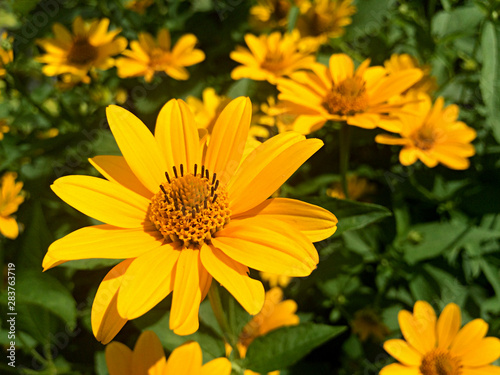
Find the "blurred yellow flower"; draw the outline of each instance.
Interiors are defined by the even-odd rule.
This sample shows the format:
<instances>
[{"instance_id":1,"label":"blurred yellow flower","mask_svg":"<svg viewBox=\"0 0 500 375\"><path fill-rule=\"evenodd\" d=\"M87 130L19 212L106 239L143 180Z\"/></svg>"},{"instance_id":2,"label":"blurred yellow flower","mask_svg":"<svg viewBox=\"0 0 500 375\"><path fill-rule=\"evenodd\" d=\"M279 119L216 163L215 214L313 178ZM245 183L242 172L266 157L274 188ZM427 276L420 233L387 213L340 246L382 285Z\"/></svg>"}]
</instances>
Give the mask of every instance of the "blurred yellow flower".
<instances>
[{"instance_id":1,"label":"blurred yellow flower","mask_svg":"<svg viewBox=\"0 0 500 375\"><path fill-rule=\"evenodd\" d=\"M379 341L383 340L388 336L390 332L388 328L381 320L380 316L376 312L369 308L365 308L365 309L357 311L354 315L354 319L350 323L354 334L358 335L361 341L366 341L369 337Z\"/></svg>"},{"instance_id":2,"label":"blurred yellow flower","mask_svg":"<svg viewBox=\"0 0 500 375\"><path fill-rule=\"evenodd\" d=\"M89 71L95 68L105 70L114 66L114 59L110 57L120 53L126 48L127 42L124 37L116 37L122 29L117 29L108 32L109 19L105 18L87 23L78 15L72 23L72 33L59 23L55 23L52 27L55 38L47 38L39 39L35 42L47 52L36 60L46 64L42 69L43 73L48 76L62 75L65 82L81 81L85 83L90 83Z\"/></svg>"},{"instance_id":3,"label":"blurred yellow flower","mask_svg":"<svg viewBox=\"0 0 500 375\"><path fill-rule=\"evenodd\" d=\"M10 216L18 210L19 205L24 202L24 194L21 190L23 186L23 182L14 182L18 175L13 172L7 172L2 176L0 190L1 188L0 205L0 233L4 236L10 239L15 239L19 234L19 228L15 218Z\"/></svg>"},{"instance_id":4,"label":"blurred yellow flower","mask_svg":"<svg viewBox=\"0 0 500 375\"><path fill-rule=\"evenodd\" d=\"M271 273L265 272L260 272L261 279L268 282L270 287L273 288L278 286L284 288L290 284L292 278L288 276L284 275L279 275Z\"/></svg>"},{"instance_id":5,"label":"blurred yellow flower","mask_svg":"<svg viewBox=\"0 0 500 375\"><path fill-rule=\"evenodd\" d=\"M462 170L468 168L470 164L468 157L475 155L475 149L471 142L476 138L476 132L461 121L457 121L459 110L457 105L450 105L444 108L444 101L442 97L438 98L433 107L430 97L421 93L413 104L407 104L411 109L410 113L401 113L397 116L401 119L402 127L400 134L401 138L390 135L382 134L377 135L375 139L377 143L404 146L399 155L400 163L406 166L414 163L419 159L427 166L431 168L440 163L452 169Z\"/></svg>"},{"instance_id":6,"label":"blurred yellow flower","mask_svg":"<svg viewBox=\"0 0 500 375\"><path fill-rule=\"evenodd\" d=\"M353 200L362 201L367 201L363 199L375 192L375 185L366 178L355 175L347 175L347 187L348 191L349 199ZM346 199L342 186L341 182L335 182L326 192L328 196L339 199Z\"/></svg>"},{"instance_id":7,"label":"blurred yellow flower","mask_svg":"<svg viewBox=\"0 0 500 375\"><path fill-rule=\"evenodd\" d=\"M418 92L423 92L431 95L437 88L436 78L431 75L431 67L427 65L421 66L416 58L408 54L392 54L390 58L384 62L384 66L389 74L410 69L418 68L422 70L423 74L422 78L405 91L414 90ZM401 94L405 95L405 92Z\"/></svg>"},{"instance_id":8,"label":"blurred yellow flower","mask_svg":"<svg viewBox=\"0 0 500 375\"><path fill-rule=\"evenodd\" d=\"M230 99L224 96L219 96L212 87L210 87L203 90L202 96L202 100L192 96L188 96L186 99L187 104L195 116L195 120L199 128L206 129L209 134L211 134L216 121L216 120L226 105L229 103Z\"/></svg>"},{"instance_id":9,"label":"blurred yellow flower","mask_svg":"<svg viewBox=\"0 0 500 375\"><path fill-rule=\"evenodd\" d=\"M7 120L3 119L0 119L0 139L1 141L4 137L4 134L9 132L10 131L10 127L8 125Z\"/></svg>"},{"instance_id":10,"label":"blurred yellow flower","mask_svg":"<svg viewBox=\"0 0 500 375\"><path fill-rule=\"evenodd\" d=\"M6 73L5 66L9 63L13 61L13 51L12 46L13 38L8 36L6 32L2 32L0 39L0 77L3 77Z\"/></svg>"},{"instance_id":11,"label":"blurred yellow flower","mask_svg":"<svg viewBox=\"0 0 500 375\"><path fill-rule=\"evenodd\" d=\"M365 60L355 71L352 59L344 54L333 54L330 59L328 67L318 63L312 66L313 72L294 72L289 79L279 79L278 84L279 95L278 99L282 101L282 106L287 112L299 115L294 124L294 130L304 134L308 134L322 127L327 120L344 121L351 125L371 129L378 127L390 130L394 128L390 114L400 109L405 103L399 102L391 104L388 100L406 90L422 77L421 69L409 69L391 74L387 74L386 70L380 66L369 67L370 59Z\"/></svg>"},{"instance_id":12,"label":"blurred yellow flower","mask_svg":"<svg viewBox=\"0 0 500 375\"><path fill-rule=\"evenodd\" d=\"M145 32L139 33L139 41L130 41L130 46L131 50L126 50L121 54L127 57L121 57L117 59L116 64L118 71L118 76L122 78L144 76L146 81L150 82L156 72L163 71L169 76L177 80L187 80L189 77L189 72L184 68L199 63L205 59L204 51L194 48L198 41L195 35L191 34L184 34L172 48L170 34L167 29L160 29L157 35L156 41L151 34Z\"/></svg>"},{"instance_id":13,"label":"blurred yellow flower","mask_svg":"<svg viewBox=\"0 0 500 375\"><path fill-rule=\"evenodd\" d=\"M352 23L351 17L356 11L356 7L352 4L353 0L312 0L304 2L301 7L302 11L298 18L296 27L300 32L303 37L311 37L316 38L319 44L325 43L330 38L337 38L344 34L344 27Z\"/></svg>"},{"instance_id":14,"label":"blurred yellow flower","mask_svg":"<svg viewBox=\"0 0 500 375\"><path fill-rule=\"evenodd\" d=\"M245 40L248 48L237 46L236 50L230 53L230 58L243 65L236 67L231 73L231 79L238 80L244 78L260 81L266 80L272 84L275 84L278 78L289 75L297 70L308 69L315 61L315 57L311 55L313 50L305 51L301 51L300 43L301 39L300 35L296 30L290 34L288 33L283 35L279 32L274 32L269 35L261 35L257 37L251 34L245 34Z\"/></svg>"},{"instance_id":15,"label":"blurred yellow flower","mask_svg":"<svg viewBox=\"0 0 500 375\"><path fill-rule=\"evenodd\" d=\"M399 311L398 320L402 333L406 341L399 339L388 340L384 344L384 349L393 357L400 362L386 366L380 371L380 375L489 375L500 374L500 367L489 365L500 357L500 339L493 337L485 337L489 326L483 319L476 319L468 323L461 329L461 315L460 308L453 303L446 305L438 320L432 307L426 301L417 301L414 306L413 314L405 310Z\"/></svg>"},{"instance_id":16,"label":"blurred yellow flower","mask_svg":"<svg viewBox=\"0 0 500 375\"><path fill-rule=\"evenodd\" d=\"M250 10L250 23L254 28L261 29L268 29L283 28L287 25L288 21L289 12L293 5L298 6L300 12L303 12L310 7L309 1L305 0L257 0L257 5L252 6Z\"/></svg>"},{"instance_id":17,"label":"blurred yellow flower","mask_svg":"<svg viewBox=\"0 0 500 375\"><path fill-rule=\"evenodd\" d=\"M129 9L139 14L144 14L147 8L154 4L154 0L130 0L125 6L125 8Z\"/></svg>"},{"instance_id":18,"label":"blurred yellow flower","mask_svg":"<svg viewBox=\"0 0 500 375\"><path fill-rule=\"evenodd\" d=\"M265 302L261 312L255 316L246 324L241 333L237 345L237 347L241 358L245 358L247 350L250 345L257 337L262 336L280 327L291 326L299 324L299 318L295 313L297 309L297 305L295 301L291 300L287 300L283 301L283 292L279 287L275 287L266 292ZM245 370L244 375L259 375L250 370ZM268 375L278 375L280 371L273 371Z\"/></svg>"},{"instance_id":19,"label":"blurred yellow flower","mask_svg":"<svg viewBox=\"0 0 500 375\"><path fill-rule=\"evenodd\" d=\"M143 331L137 341L133 351L123 344L118 342L113 342L106 346L105 352L105 356L108 369L110 375L226 375L230 375L231 371L231 364L227 358L217 358L203 365L202 362L202 352L198 343L193 341L188 342L176 348L170 355L167 362L162 345L157 335L151 331Z\"/></svg>"},{"instance_id":20,"label":"blurred yellow flower","mask_svg":"<svg viewBox=\"0 0 500 375\"><path fill-rule=\"evenodd\" d=\"M106 224L82 228L53 243L43 261L45 271L68 260L95 258L125 259L110 271L98 289L92 310L92 327L97 339L105 343L110 341L127 321L142 316L173 291L169 328L179 335L191 334L197 330L199 305L207 294L213 277L228 290L250 314L258 314L264 303L265 296L262 282L248 277L249 267L262 271L291 276L307 276L315 269L319 259L313 243L329 237L335 232L337 220L333 214L323 208L291 199L278 198L268 199L304 162L322 146L323 142L290 132L273 137L258 147L240 164L250 125L252 106L248 98L240 97L230 102L219 115L207 146L200 141L194 116L184 101L172 99L161 109L153 135L137 117L119 106L109 106L107 110L108 123L123 156L97 156L90 161L107 179L85 176L65 176L55 181L51 188L63 200L78 210Z\"/></svg>"}]
</instances>

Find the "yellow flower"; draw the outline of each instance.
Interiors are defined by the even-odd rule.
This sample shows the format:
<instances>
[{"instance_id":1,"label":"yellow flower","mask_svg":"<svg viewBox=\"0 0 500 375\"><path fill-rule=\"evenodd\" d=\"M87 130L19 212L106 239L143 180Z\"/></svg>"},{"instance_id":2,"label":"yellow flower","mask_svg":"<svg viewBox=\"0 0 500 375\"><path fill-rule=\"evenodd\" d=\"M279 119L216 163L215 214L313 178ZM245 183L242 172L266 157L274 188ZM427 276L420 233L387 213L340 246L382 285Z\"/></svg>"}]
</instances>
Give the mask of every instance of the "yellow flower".
<instances>
[{"instance_id":1,"label":"yellow flower","mask_svg":"<svg viewBox=\"0 0 500 375\"><path fill-rule=\"evenodd\" d=\"M4 136L4 134L9 132L10 131L10 127L8 125L7 121L4 119L0 119L0 140L3 140Z\"/></svg>"},{"instance_id":2,"label":"yellow flower","mask_svg":"<svg viewBox=\"0 0 500 375\"><path fill-rule=\"evenodd\" d=\"M483 319L476 319L468 323L461 329L461 315L460 308L453 303L446 305L438 320L432 307L426 301L417 301L414 306L413 314L405 310L400 311L398 317L401 330L406 341L398 339L389 340L384 343L384 349L400 363L393 364L386 366L380 371L380 375L500 375L500 367L489 365L500 357L500 339L493 337L485 337L489 326Z\"/></svg>"},{"instance_id":3,"label":"yellow flower","mask_svg":"<svg viewBox=\"0 0 500 375\"><path fill-rule=\"evenodd\" d=\"M358 335L361 341L365 341L370 337L380 341L384 340L388 336L390 332L387 326L381 321L380 316L376 312L372 310L367 308L367 309L360 310L355 313L354 318L351 322L352 332Z\"/></svg>"},{"instance_id":4,"label":"yellow flower","mask_svg":"<svg viewBox=\"0 0 500 375\"><path fill-rule=\"evenodd\" d=\"M21 190L23 186L23 182L15 182L17 174L13 172L6 172L2 177L1 183L0 210L0 233L4 236L10 239L14 239L18 237L19 231L18 225L15 218L10 216L17 211L20 204L22 204L24 200L24 195Z\"/></svg>"},{"instance_id":5,"label":"yellow flower","mask_svg":"<svg viewBox=\"0 0 500 375\"><path fill-rule=\"evenodd\" d=\"M260 313L255 316L246 324L241 333L237 345L237 347L241 358L245 358L248 347L257 337L262 336L278 328L286 326L290 326L299 324L299 318L295 313L297 309L297 305L295 301L291 300L287 300L283 301L283 292L279 287L275 287L267 291L264 305ZM244 375L259 375L250 370L245 370ZM280 371L273 371L268 375L278 375Z\"/></svg>"},{"instance_id":6,"label":"yellow flower","mask_svg":"<svg viewBox=\"0 0 500 375\"><path fill-rule=\"evenodd\" d=\"M352 5L352 0L313 0L307 1L308 5L305 11L301 12L297 21L297 27L303 37L312 37L317 39L320 44L325 43L328 38L335 38L344 34L344 27L352 23L351 17L356 11L356 7Z\"/></svg>"},{"instance_id":7,"label":"yellow flower","mask_svg":"<svg viewBox=\"0 0 500 375\"><path fill-rule=\"evenodd\" d=\"M249 49L239 46L230 54L230 58L243 65L237 66L231 73L231 79L238 80L244 78L260 81L266 80L272 84L275 84L277 79L290 74L298 70L307 69L315 62L315 58L311 56L312 50L301 52L300 47L300 35L296 30L292 33L283 35L279 32L274 32L269 35L261 35L257 37L251 34L245 34L245 40Z\"/></svg>"},{"instance_id":8,"label":"yellow flower","mask_svg":"<svg viewBox=\"0 0 500 375\"><path fill-rule=\"evenodd\" d=\"M50 76L63 75L65 82L82 81L86 83L90 83L89 71L94 68L106 70L114 66L114 59L110 57L120 53L126 48L127 42L125 38L117 36L122 29L116 29L108 33L109 19L94 20L90 23L85 23L79 15L73 22L72 33L59 23L55 23L52 27L55 38L47 38L36 40L37 44L46 51L46 55L40 56L37 60L46 64L42 70L45 75Z\"/></svg>"},{"instance_id":9,"label":"yellow flower","mask_svg":"<svg viewBox=\"0 0 500 375\"><path fill-rule=\"evenodd\" d=\"M284 288L290 284L292 278L288 276L284 275L277 275L272 273L264 272L260 272L260 277L261 275L262 280L267 281L272 288L278 286Z\"/></svg>"},{"instance_id":10,"label":"yellow flower","mask_svg":"<svg viewBox=\"0 0 500 375\"><path fill-rule=\"evenodd\" d=\"M422 70L423 74L422 78L417 82L406 90L414 90L418 92L423 92L428 94L432 94L437 88L436 78L431 75L431 67L427 65L421 66L416 58L408 54L393 54L390 58L384 62L384 66L389 74L410 69L418 68Z\"/></svg>"},{"instance_id":11,"label":"yellow flower","mask_svg":"<svg viewBox=\"0 0 500 375\"><path fill-rule=\"evenodd\" d=\"M118 342L113 342L108 345L105 350L105 354L109 375L226 375L231 374L231 364L227 358L217 358L203 365L202 364L202 352L198 343L193 341L185 343L174 350L170 355L167 362L162 345L156 334L151 331L145 331L140 336L136 343L133 351L123 344Z\"/></svg>"},{"instance_id":12,"label":"yellow flower","mask_svg":"<svg viewBox=\"0 0 500 375\"><path fill-rule=\"evenodd\" d=\"M363 198L374 193L375 189L375 185L365 178L355 175L348 175L347 180L347 187L350 200L365 201ZM346 199L343 190L342 185L339 181L333 184L332 188L327 189L326 193L331 197L339 199Z\"/></svg>"},{"instance_id":13,"label":"yellow flower","mask_svg":"<svg viewBox=\"0 0 500 375\"><path fill-rule=\"evenodd\" d=\"M299 115L294 124L294 130L304 134L308 134L322 127L327 120L344 121L351 125L371 129L378 127L390 130L394 128L393 121L389 114L400 109L406 103L400 102L392 104L387 102L391 97L398 95L419 80L422 75L421 69L409 69L392 74L387 74L386 70L380 66L369 67L370 59L365 60L355 71L352 59L344 54L333 54L329 61L329 67L319 64L312 65L313 72L297 72L291 75L289 79L281 79L278 83L278 89L280 93L278 97L288 112Z\"/></svg>"},{"instance_id":14,"label":"yellow flower","mask_svg":"<svg viewBox=\"0 0 500 375\"><path fill-rule=\"evenodd\" d=\"M118 76L122 78L144 76L147 82L151 81L156 72L163 71L169 76L177 80L185 80L189 78L189 74L185 67L199 63L205 59L205 54L201 50L194 48L198 41L195 35L191 34L184 34L172 48L171 43L171 39L169 31L165 29L161 29L158 33L156 42L151 34L144 32L139 34L139 40L130 42L130 50L126 50L121 54L127 57L118 58L116 64L118 71Z\"/></svg>"},{"instance_id":15,"label":"yellow flower","mask_svg":"<svg viewBox=\"0 0 500 375\"><path fill-rule=\"evenodd\" d=\"M202 100L192 96L188 96L186 99L188 106L195 116L195 120L199 128L206 129L209 134L211 134L216 121L225 106L229 103L230 99L226 97L217 95L213 88L207 88L203 90L202 96Z\"/></svg>"},{"instance_id":16,"label":"yellow flower","mask_svg":"<svg viewBox=\"0 0 500 375\"><path fill-rule=\"evenodd\" d=\"M302 12L306 10L310 7L309 1L305 0L257 0L257 5L252 6L250 10L250 24L259 29L270 28L268 29L282 28L287 25L289 12L293 5L298 6L300 11Z\"/></svg>"},{"instance_id":17,"label":"yellow flower","mask_svg":"<svg viewBox=\"0 0 500 375\"><path fill-rule=\"evenodd\" d=\"M319 207L291 199L280 198L268 199L294 171L322 146L323 142L290 132L273 137L258 147L240 164L250 125L252 107L249 99L241 97L230 102L217 119L208 146L200 142L194 116L183 100L171 100L160 111L154 136L139 119L124 109L116 106L108 106L107 113L109 125L123 156L97 156L90 161L107 179L85 176L65 176L55 181L51 188L59 197L78 210L106 224L82 228L53 243L42 264L45 270L69 260L93 258L125 259L110 271L98 289L92 310L92 323L95 336L100 342L109 342L127 321L142 316L173 291L169 326L176 334L187 335L197 331L199 305L207 294L213 277L228 290L250 314L258 314L264 302L264 289L261 282L248 277L249 267L262 271L291 276L307 276L314 270L318 261L318 254L312 243L327 238L335 232L337 220L333 214Z\"/></svg>"},{"instance_id":18,"label":"yellow flower","mask_svg":"<svg viewBox=\"0 0 500 375\"><path fill-rule=\"evenodd\" d=\"M440 163L452 169L462 170L468 168L470 164L468 157L475 155L475 147L469 143L476 138L476 132L461 121L457 121L459 110L457 105L450 105L444 108L444 101L442 97L438 98L433 107L429 95L420 94L417 101L409 106L413 107L410 113L399 113L402 124L401 138L388 135L377 135L375 139L378 143L393 145L402 145L403 148L398 156L402 165L411 165L419 159L427 166L431 168Z\"/></svg>"},{"instance_id":19,"label":"yellow flower","mask_svg":"<svg viewBox=\"0 0 500 375\"><path fill-rule=\"evenodd\" d=\"M147 8L154 4L154 0L130 0L125 6L125 8L129 9L139 14L144 14Z\"/></svg>"},{"instance_id":20,"label":"yellow flower","mask_svg":"<svg viewBox=\"0 0 500 375\"><path fill-rule=\"evenodd\" d=\"M13 53L12 46L13 38L7 36L7 32L2 32L0 39L0 77L2 77L7 73L4 67L8 64L13 61Z\"/></svg>"}]
</instances>

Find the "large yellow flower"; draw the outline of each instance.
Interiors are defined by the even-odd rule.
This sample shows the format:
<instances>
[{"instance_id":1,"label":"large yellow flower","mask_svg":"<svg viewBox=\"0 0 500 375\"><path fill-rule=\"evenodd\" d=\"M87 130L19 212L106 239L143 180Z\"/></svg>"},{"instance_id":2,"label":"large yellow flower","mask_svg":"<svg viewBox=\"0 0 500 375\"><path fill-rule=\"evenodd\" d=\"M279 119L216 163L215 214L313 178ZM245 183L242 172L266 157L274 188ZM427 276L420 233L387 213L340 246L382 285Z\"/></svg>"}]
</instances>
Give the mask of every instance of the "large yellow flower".
<instances>
[{"instance_id":1,"label":"large yellow flower","mask_svg":"<svg viewBox=\"0 0 500 375\"><path fill-rule=\"evenodd\" d=\"M390 98L401 93L416 82L422 77L421 69L409 69L392 74L387 74L386 70L380 66L369 67L370 59L365 60L355 71L352 59L344 54L333 54L330 59L328 67L321 64L315 64L312 68L313 72L297 72L291 75L289 79L280 79L278 83L278 89L280 93L278 97L288 112L299 115L294 124L294 130L304 134L308 134L322 127L327 120L346 121L348 124L370 129L378 127L390 130L394 129L392 118L388 115L400 109L405 103L400 101L396 103L388 103Z\"/></svg>"},{"instance_id":2,"label":"large yellow flower","mask_svg":"<svg viewBox=\"0 0 500 375\"><path fill-rule=\"evenodd\" d=\"M144 32L139 34L139 40L130 42L131 50L127 50L122 53L125 57L118 58L116 64L118 71L118 76L122 78L144 76L147 82L151 81L156 72L162 71L171 77L177 80L185 80L189 78L189 72L184 68L199 63L205 59L205 54L201 50L194 48L198 41L195 35L191 34L184 34L172 48L171 43L171 39L169 31L165 29L161 29L158 33L156 42L151 34Z\"/></svg>"},{"instance_id":3,"label":"large yellow flower","mask_svg":"<svg viewBox=\"0 0 500 375\"><path fill-rule=\"evenodd\" d=\"M500 375L500 367L489 365L500 357L500 339L493 337L485 337L489 326L483 319L476 319L468 323L461 329L461 315L460 308L453 303L446 305L438 320L432 307L426 301L417 301L414 306L413 314L405 310L399 312L398 319L402 333L406 341L398 339L389 340L384 343L384 349L392 356L400 362L386 366L380 371L380 375Z\"/></svg>"},{"instance_id":4,"label":"large yellow flower","mask_svg":"<svg viewBox=\"0 0 500 375\"><path fill-rule=\"evenodd\" d=\"M186 99L187 104L195 116L195 120L199 128L207 130L208 134L211 134L216 121L225 106L229 103L230 99L224 96L219 96L212 87L210 87L203 90L202 96L202 100L192 96L188 96Z\"/></svg>"},{"instance_id":5,"label":"large yellow flower","mask_svg":"<svg viewBox=\"0 0 500 375\"><path fill-rule=\"evenodd\" d=\"M118 342L113 342L106 346L105 354L108 370L110 375L229 375L231 372L231 364L227 358L216 358L202 366L202 352L198 343L193 341L184 344L175 349L170 355L167 361L160 341L155 333L151 331L145 331L140 336L136 343L133 352L125 345Z\"/></svg>"},{"instance_id":6,"label":"large yellow flower","mask_svg":"<svg viewBox=\"0 0 500 375\"><path fill-rule=\"evenodd\" d=\"M2 177L0 189L1 194L0 199L0 233L9 239L13 239L17 238L19 231L18 225L15 219L11 215L17 211L20 204L24 203L24 195L21 190L23 186L23 182L15 182L17 174L13 172L6 172Z\"/></svg>"},{"instance_id":7,"label":"large yellow flower","mask_svg":"<svg viewBox=\"0 0 500 375\"><path fill-rule=\"evenodd\" d=\"M307 8L303 3L302 8L306 11L302 11L297 21L297 27L303 37L313 37L317 39L320 44L326 42L328 38L335 38L344 34L344 27L352 23L351 17L356 11L356 7L352 5L353 0L313 0L308 2Z\"/></svg>"},{"instance_id":8,"label":"large yellow flower","mask_svg":"<svg viewBox=\"0 0 500 375\"><path fill-rule=\"evenodd\" d=\"M63 75L63 79L68 82L78 80L86 83L90 82L89 71L94 68L106 70L114 66L114 59L110 57L120 53L126 48L127 42L124 37L116 37L122 29L117 29L108 32L109 19L94 20L90 23L85 23L79 15L73 22L72 33L59 23L55 23L52 27L55 38L44 38L36 41L47 53L36 59L46 64L42 70L45 75L50 76Z\"/></svg>"},{"instance_id":9,"label":"large yellow flower","mask_svg":"<svg viewBox=\"0 0 500 375\"><path fill-rule=\"evenodd\" d=\"M430 97L424 94L420 94L417 101L406 106L411 107L408 113L399 113L402 124L402 128L400 132L401 138L388 135L377 135L375 139L378 143L404 146L399 155L400 163L407 166L414 163L419 159L427 166L431 168L440 163L452 169L464 170L471 164L467 158L475 155L475 147L469 143L476 138L476 132L461 121L457 121L459 110L457 105L450 105L444 108L444 101L442 97L438 98L433 107Z\"/></svg>"},{"instance_id":10,"label":"large yellow flower","mask_svg":"<svg viewBox=\"0 0 500 375\"><path fill-rule=\"evenodd\" d=\"M0 77L3 77L6 73L5 66L9 63L13 61L13 54L12 43L13 39L10 37L8 37L6 32L2 32L0 39Z\"/></svg>"},{"instance_id":11,"label":"large yellow flower","mask_svg":"<svg viewBox=\"0 0 500 375\"><path fill-rule=\"evenodd\" d=\"M318 263L318 254L312 243L327 238L335 232L337 220L333 214L317 206L286 198L266 199L306 160L322 146L322 141L290 132L276 136L259 146L240 164L250 125L252 107L249 99L241 97L229 103L221 113L215 125L207 148L199 139L195 120L186 103L181 100L171 100L160 111L154 137L140 120L123 108L111 105L107 110L108 122L123 156L99 156L91 159L92 164L108 179L85 176L66 176L55 181L51 188L64 201L84 213L106 224L82 228L53 243L50 247L43 263L45 270L72 259L95 258L125 259L110 271L99 287L92 310L92 323L95 335L101 342L109 342L127 321L143 315L173 291L170 326L177 334L186 335L197 331L199 305L208 292L213 277L227 289L250 314L258 314L264 302L264 289L261 282L248 277L249 268L292 276L308 276Z\"/></svg>"},{"instance_id":12,"label":"large yellow flower","mask_svg":"<svg viewBox=\"0 0 500 375\"><path fill-rule=\"evenodd\" d=\"M231 77L235 80L246 78L259 81L266 80L272 84L275 84L278 78L289 75L298 70L307 69L315 62L315 58L311 54L313 50L301 51L300 42L300 35L296 30L290 34L283 35L279 32L274 32L269 35L261 35L257 37L251 34L245 34L245 40L249 49L239 46L230 54L230 58L242 64L231 71Z\"/></svg>"}]
</instances>

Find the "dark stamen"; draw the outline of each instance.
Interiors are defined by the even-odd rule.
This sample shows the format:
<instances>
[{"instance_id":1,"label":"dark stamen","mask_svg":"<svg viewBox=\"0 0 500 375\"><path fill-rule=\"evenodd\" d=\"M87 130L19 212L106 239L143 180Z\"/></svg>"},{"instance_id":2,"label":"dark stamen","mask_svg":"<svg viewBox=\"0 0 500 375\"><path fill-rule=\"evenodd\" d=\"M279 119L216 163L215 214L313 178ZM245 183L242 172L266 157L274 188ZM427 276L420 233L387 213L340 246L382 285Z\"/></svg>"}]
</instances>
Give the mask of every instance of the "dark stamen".
<instances>
[{"instance_id":1,"label":"dark stamen","mask_svg":"<svg viewBox=\"0 0 500 375\"><path fill-rule=\"evenodd\" d=\"M171 180L170 180L168 172L165 172L165 175L169 183L171 183Z\"/></svg>"},{"instance_id":2,"label":"dark stamen","mask_svg":"<svg viewBox=\"0 0 500 375\"><path fill-rule=\"evenodd\" d=\"M209 173L208 168L205 172L207 180L208 178L209 180Z\"/></svg>"},{"instance_id":3,"label":"dark stamen","mask_svg":"<svg viewBox=\"0 0 500 375\"><path fill-rule=\"evenodd\" d=\"M197 174L197 164L194 164L194 176L198 175Z\"/></svg>"},{"instance_id":4,"label":"dark stamen","mask_svg":"<svg viewBox=\"0 0 500 375\"><path fill-rule=\"evenodd\" d=\"M204 202L204 209L207 209L207 199L205 199Z\"/></svg>"},{"instance_id":5,"label":"dark stamen","mask_svg":"<svg viewBox=\"0 0 500 375\"><path fill-rule=\"evenodd\" d=\"M214 186L214 190L218 190L217 189L219 185L219 180L217 180Z\"/></svg>"},{"instance_id":6,"label":"dark stamen","mask_svg":"<svg viewBox=\"0 0 500 375\"><path fill-rule=\"evenodd\" d=\"M191 212L192 216L192 219L195 219L195 212L194 208Z\"/></svg>"},{"instance_id":7,"label":"dark stamen","mask_svg":"<svg viewBox=\"0 0 500 375\"><path fill-rule=\"evenodd\" d=\"M214 193L214 189L215 191L214 186L212 186L211 189L210 197L211 195L213 198Z\"/></svg>"},{"instance_id":8,"label":"dark stamen","mask_svg":"<svg viewBox=\"0 0 500 375\"><path fill-rule=\"evenodd\" d=\"M173 169L175 177L178 178L178 176L177 171L175 166L173 166Z\"/></svg>"},{"instance_id":9,"label":"dark stamen","mask_svg":"<svg viewBox=\"0 0 500 375\"><path fill-rule=\"evenodd\" d=\"M214 173L213 175L212 182L212 186L215 182L216 180L216 173Z\"/></svg>"},{"instance_id":10,"label":"dark stamen","mask_svg":"<svg viewBox=\"0 0 500 375\"><path fill-rule=\"evenodd\" d=\"M203 179L205 168L205 167L203 164L201 171L201 176Z\"/></svg>"},{"instance_id":11,"label":"dark stamen","mask_svg":"<svg viewBox=\"0 0 500 375\"><path fill-rule=\"evenodd\" d=\"M181 209L183 216L185 216L186 212L185 206L183 205Z\"/></svg>"},{"instance_id":12,"label":"dark stamen","mask_svg":"<svg viewBox=\"0 0 500 375\"><path fill-rule=\"evenodd\" d=\"M217 198L217 194L215 194L213 198L212 203L214 203L215 202Z\"/></svg>"},{"instance_id":13,"label":"dark stamen","mask_svg":"<svg viewBox=\"0 0 500 375\"><path fill-rule=\"evenodd\" d=\"M166 197L167 193L163 185L160 185L160 188L165 195Z\"/></svg>"},{"instance_id":14,"label":"dark stamen","mask_svg":"<svg viewBox=\"0 0 500 375\"><path fill-rule=\"evenodd\" d=\"M183 168L183 164L181 164L180 167L180 172L182 178L183 176L183 172L184 174Z\"/></svg>"}]
</instances>

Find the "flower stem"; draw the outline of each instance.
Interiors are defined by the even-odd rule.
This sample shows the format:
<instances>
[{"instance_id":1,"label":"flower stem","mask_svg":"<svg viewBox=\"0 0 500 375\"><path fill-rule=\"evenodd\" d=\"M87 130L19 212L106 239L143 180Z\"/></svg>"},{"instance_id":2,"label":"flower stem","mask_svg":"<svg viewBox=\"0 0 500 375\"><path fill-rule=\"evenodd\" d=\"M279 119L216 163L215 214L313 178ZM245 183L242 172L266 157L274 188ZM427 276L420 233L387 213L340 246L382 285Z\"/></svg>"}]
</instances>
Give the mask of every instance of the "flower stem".
<instances>
[{"instance_id":1,"label":"flower stem","mask_svg":"<svg viewBox=\"0 0 500 375\"><path fill-rule=\"evenodd\" d=\"M236 358L239 358L239 352L237 348L237 338L232 331L222 305L222 303L218 287L213 281L209 290L208 295L210 302L211 306L217 321L223 333L225 341L230 344L233 349L233 352Z\"/></svg>"},{"instance_id":2,"label":"flower stem","mask_svg":"<svg viewBox=\"0 0 500 375\"><path fill-rule=\"evenodd\" d=\"M350 126L345 122L341 124L340 133L340 150L339 167L341 178L342 188L346 199L349 199L347 179L347 175L349 164L350 140Z\"/></svg>"}]
</instances>

